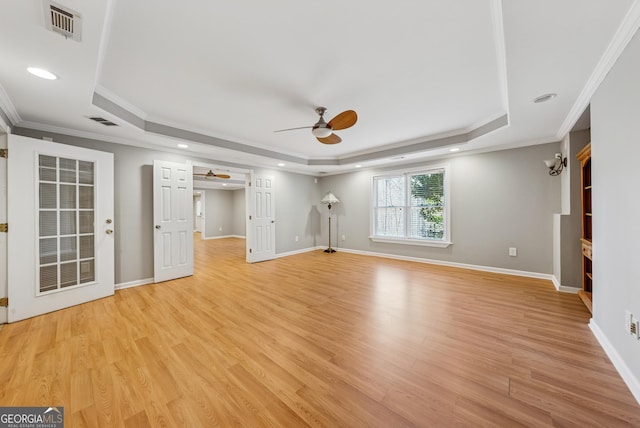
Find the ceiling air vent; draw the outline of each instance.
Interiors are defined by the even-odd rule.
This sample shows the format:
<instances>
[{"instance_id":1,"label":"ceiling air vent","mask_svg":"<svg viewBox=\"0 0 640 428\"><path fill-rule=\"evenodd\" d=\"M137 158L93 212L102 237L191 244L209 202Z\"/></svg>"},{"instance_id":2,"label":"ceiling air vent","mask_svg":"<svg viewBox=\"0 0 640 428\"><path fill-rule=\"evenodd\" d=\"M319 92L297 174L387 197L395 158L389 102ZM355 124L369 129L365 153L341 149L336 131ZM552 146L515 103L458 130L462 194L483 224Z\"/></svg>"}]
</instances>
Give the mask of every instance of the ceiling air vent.
<instances>
[{"instance_id":1,"label":"ceiling air vent","mask_svg":"<svg viewBox=\"0 0 640 428\"><path fill-rule=\"evenodd\" d=\"M90 117L88 118L98 123L102 124L106 126L118 126L117 124L106 119L101 117Z\"/></svg>"},{"instance_id":2,"label":"ceiling air vent","mask_svg":"<svg viewBox=\"0 0 640 428\"><path fill-rule=\"evenodd\" d=\"M65 38L69 38L76 41L81 41L82 26L81 25L81 18L80 14L70 9L48 0L44 0L45 25L47 29L62 34Z\"/></svg>"}]
</instances>

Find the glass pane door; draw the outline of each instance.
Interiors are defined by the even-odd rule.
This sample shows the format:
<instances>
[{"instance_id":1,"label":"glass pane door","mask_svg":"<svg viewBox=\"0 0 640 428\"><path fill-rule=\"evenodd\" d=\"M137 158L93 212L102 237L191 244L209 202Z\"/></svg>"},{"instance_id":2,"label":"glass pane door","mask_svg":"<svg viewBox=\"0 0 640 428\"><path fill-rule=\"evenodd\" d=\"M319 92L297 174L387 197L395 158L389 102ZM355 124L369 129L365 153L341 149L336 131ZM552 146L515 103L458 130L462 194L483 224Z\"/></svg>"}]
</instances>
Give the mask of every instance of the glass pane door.
<instances>
[{"instance_id":1,"label":"glass pane door","mask_svg":"<svg viewBox=\"0 0 640 428\"><path fill-rule=\"evenodd\" d=\"M47 293L81 285L89 284L95 281L95 221L94 162L43 155L39 155L39 176L38 181L39 191L38 234L39 248L38 293Z\"/></svg>"}]
</instances>

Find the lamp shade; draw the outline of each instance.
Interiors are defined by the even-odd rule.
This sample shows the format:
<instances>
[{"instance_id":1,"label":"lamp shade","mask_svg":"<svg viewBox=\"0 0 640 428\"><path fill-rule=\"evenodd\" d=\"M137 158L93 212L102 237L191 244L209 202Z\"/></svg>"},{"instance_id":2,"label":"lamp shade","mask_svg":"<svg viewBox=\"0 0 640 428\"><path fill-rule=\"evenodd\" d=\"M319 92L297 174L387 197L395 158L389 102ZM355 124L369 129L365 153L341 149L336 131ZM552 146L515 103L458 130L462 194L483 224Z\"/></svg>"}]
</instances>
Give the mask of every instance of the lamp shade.
<instances>
[{"instance_id":1,"label":"lamp shade","mask_svg":"<svg viewBox=\"0 0 640 428\"><path fill-rule=\"evenodd\" d=\"M326 204L333 204L338 203L340 202L338 198L332 193L330 192L328 192L322 199L320 202Z\"/></svg>"},{"instance_id":2,"label":"lamp shade","mask_svg":"<svg viewBox=\"0 0 640 428\"><path fill-rule=\"evenodd\" d=\"M313 127L312 129L312 133L315 137L320 138L325 138L331 135L332 134L332 130L331 128L318 126L319 127Z\"/></svg>"}]
</instances>

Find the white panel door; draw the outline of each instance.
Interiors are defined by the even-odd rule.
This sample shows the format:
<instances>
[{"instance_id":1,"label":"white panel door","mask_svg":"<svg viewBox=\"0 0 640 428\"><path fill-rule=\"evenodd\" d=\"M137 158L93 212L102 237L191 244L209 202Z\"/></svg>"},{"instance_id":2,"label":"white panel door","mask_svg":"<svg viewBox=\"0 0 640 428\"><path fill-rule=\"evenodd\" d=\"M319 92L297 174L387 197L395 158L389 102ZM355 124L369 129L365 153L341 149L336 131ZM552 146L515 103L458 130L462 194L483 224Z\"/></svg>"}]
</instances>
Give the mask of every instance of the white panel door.
<instances>
[{"instance_id":1,"label":"white panel door","mask_svg":"<svg viewBox=\"0 0 640 428\"><path fill-rule=\"evenodd\" d=\"M182 277L193 275L193 190L192 167L190 163L184 164L166 161L154 160L153 196L154 202L154 225L155 229L154 238L154 282L160 282Z\"/></svg>"},{"instance_id":2,"label":"white panel door","mask_svg":"<svg viewBox=\"0 0 640 428\"><path fill-rule=\"evenodd\" d=\"M253 212L250 216L249 221L251 237L248 247L248 262L257 262L274 259L275 257L275 195L274 180L272 176L265 176L252 174L250 190L251 204L251 209Z\"/></svg>"},{"instance_id":3,"label":"white panel door","mask_svg":"<svg viewBox=\"0 0 640 428\"><path fill-rule=\"evenodd\" d=\"M8 135L9 158L7 169L9 230L8 237L8 321L12 322L68 307L114 294L114 197L113 154L18 136Z\"/></svg>"}]
</instances>

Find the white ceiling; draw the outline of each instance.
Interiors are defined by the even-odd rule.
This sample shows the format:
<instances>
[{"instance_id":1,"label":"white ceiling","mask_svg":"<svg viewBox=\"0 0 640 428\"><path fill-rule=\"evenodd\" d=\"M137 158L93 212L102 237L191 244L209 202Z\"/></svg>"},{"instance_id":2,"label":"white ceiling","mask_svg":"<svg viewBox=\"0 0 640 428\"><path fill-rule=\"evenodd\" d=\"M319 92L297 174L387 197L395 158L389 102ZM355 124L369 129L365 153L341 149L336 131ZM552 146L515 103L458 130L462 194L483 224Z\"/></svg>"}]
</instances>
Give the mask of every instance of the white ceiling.
<instances>
[{"instance_id":1,"label":"white ceiling","mask_svg":"<svg viewBox=\"0 0 640 428\"><path fill-rule=\"evenodd\" d=\"M6 1L0 19L0 109L9 125L95 138L127 144L170 149L210 159L216 164L274 167L313 174L338 172L362 167L446 155L453 146L465 151L482 151L559 141L573 126L588 105L590 96L640 24L640 0L550 0L524 1L474 0L369 2L364 0L311 2L288 0L232 2L185 0L178 3L161 0L61 0L57 3L76 11L82 16L82 42L70 40L45 29L43 0ZM275 133L279 129L311 125L317 120L315 106L327 106L326 120L349 108L358 112L358 122L351 128L336 132L344 141L336 145L321 145L307 129ZM61 77L54 81L41 80L25 72L28 66L41 66ZM96 114L120 125L109 128L86 118ZM533 98L546 93L557 93L556 99L535 105ZM190 145L185 149L176 148L180 142Z\"/></svg>"}]
</instances>

